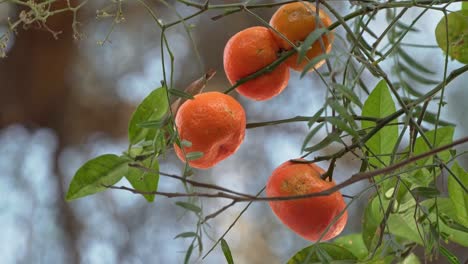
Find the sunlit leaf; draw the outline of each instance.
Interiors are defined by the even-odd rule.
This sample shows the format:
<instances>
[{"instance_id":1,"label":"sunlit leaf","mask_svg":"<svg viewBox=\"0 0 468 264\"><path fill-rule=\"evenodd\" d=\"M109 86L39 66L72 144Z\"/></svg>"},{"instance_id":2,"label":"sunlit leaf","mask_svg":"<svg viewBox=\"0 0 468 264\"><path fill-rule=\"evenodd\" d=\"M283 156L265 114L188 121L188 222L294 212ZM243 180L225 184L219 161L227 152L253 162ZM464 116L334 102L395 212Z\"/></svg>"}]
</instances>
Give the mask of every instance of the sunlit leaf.
<instances>
[{"instance_id":1,"label":"sunlit leaf","mask_svg":"<svg viewBox=\"0 0 468 264\"><path fill-rule=\"evenodd\" d=\"M227 242L223 239L221 239L221 247L224 255L228 264L234 264L233 258L231 252L231 251Z\"/></svg>"},{"instance_id":2,"label":"sunlit leaf","mask_svg":"<svg viewBox=\"0 0 468 264\"><path fill-rule=\"evenodd\" d=\"M433 130L424 133L425 137L428 139L429 143L433 145L434 148L438 147L452 143L453 136L454 132L454 127L440 127L437 129L437 133ZM430 149L426 143L426 142L422 136L419 136L416 140L414 150L414 155L416 155L428 152ZM416 161L416 164L420 165L424 165L433 164L433 157L429 157ZM450 158L450 151L448 150L437 154L442 161L447 162ZM434 137L436 137L436 140L434 144Z\"/></svg>"},{"instance_id":3,"label":"sunlit leaf","mask_svg":"<svg viewBox=\"0 0 468 264\"><path fill-rule=\"evenodd\" d=\"M153 91L142 101L133 114L129 123L129 132L128 137L130 144L135 144L143 140L148 135L149 128L141 127L141 124L144 124L149 121L154 122L162 121L164 116L168 110L169 106L167 99L166 92L166 88L158 88Z\"/></svg>"},{"instance_id":4,"label":"sunlit leaf","mask_svg":"<svg viewBox=\"0 0 468 264\"><path fill-rule=\"evenodd\" d=\"M421 201L421 205L427 208L434 208L431 212L430 218L433 223L436 219L436 212L438 211L439 215L444 214L451 219L456 220L457 218L457 213L454 205L449 198L443 198L439 197L437 200L433 199L429 199L422 202ZM447 234L447 238L452 241L463 246L468 247L468 233L452 228L447 225L440 218L439 224L440 232ZM435 206L435 201L437 201L437 210L435 210Z\"/></svg>"},{"instance_id":5,"label":"sunlit leaf","mask_svg":"<svg viewBox=\"0 0 468 264\"><path fill-rule=\"evenodd\" d=\"M123 178L128 168L128 160L112 154L106 154L92 159L85 163L82 167L78 169L71 182L66 196L66 200L69 201L106 190L105 186L109 186L113 185Z\"/></svg>"},{"instance_id":6,"label":"sunlit leaf","mask_svg":"<svg viewBox=\"0 0 468 264\"><path fill-rule=\"evenodd\" d=\"M417 187L411 190L411 191L415 196L419 196L428 198L432 198L437 196L441 194L440 193L436 188L432 187Z\"/></svg>"},{"instance_id":7,"label":"sunlit leaf","mask_svg":"<svg viewBox=\"0 0 468 264\"><path fill-rule=\"evenodd\" d=\"M449 196L454 206L456 213L457 218L460 223L468 227L468 195L454 178L451 174L448 177L448 186ZM468 174L456 161L451 168L453 172L458 178L465 187L468 187Z\"/></svg>"},{"instance_id":8,"label":"sunlit leaf","mask_svg":"<svg viewBox=\"0 0 468 264\"><path fill-rule=\"evenodd\" d=\"M320 247L322 251L326 253L331 259L333 263L356 263L357 259L350 251L343 247L330 243L320 243L304 248L296 253L292 258L290 258L287 264L301 264L322 263L318 256L317 247Z\"/></svg>"},{"instance_id":9,"label":"sunlit leaf","mask_svg":"<svg viewBox=\"0 0 468 264\"><path fill-rule=\"evenodd\" d=\"M362 111L362 116L365 116L378 118L382 118L392 114L396 111L395 105L386 82L383 80L378 83L365 102ZM366 145L373 154L378 155L391 155L398 138L398 126L386 126L373 135L366 143ZM390 156L383 156L378 159L374 157L369 157L369 163L378 167L384 167L385 165L389 165L390 160ZM362 120L362 129L373 127L377 124L374 122ZM383 161L383 164L379 161Z\"/></svg>"},{"instance_id":10,"label":"sunlit leaf","mask_svg":"<svg viewBox=\"0 0 468 264\"><path fill-rule=\"evenodd\" d=\"M364 243L363 238L361 233L357 233L359 234L352 234L339 237L333 241L333 243L347 249L351 252L360 260L362 260L366 258L368 254L368 250L365 244Z\"/></svg>"},{"instance_id":11,"label":"sunlit leaf","mask_svg":"<svg viewBox=\"0 0 468 264\"><path fill-rule=\"evenodd\" d=\"M421 263L418 257L413 253L412 253L400 262L398 263L401 264L419 264Z\"/></svg>"},{"instance_id":12,"label":"sunlit leaf","mask_svg":"<svg viewBox=\"0 0 468 264\"><path fill-rule=\"evenodd\" d=\"M142 162L142 165L147 168L152 170L152 172L147 172L135 167L129 167L126 176L127 179L133 187L135 189L139 191L148 192L152 192L157 191L158 184L159 180L159 173L159 164L157 159L148 158ZM148 202L154 201L155 195L153 194L142 194Z\"/></svg>"},{"instance_id":13,"label":"sunlit leaf","mask_svg":"<svg viewBox=\"0 0 468 264\"><path fill-rule=\"evenodd\" d=\"M439 22L435 30L435 34L437 43L442 50L446 53L448 47L450 57L457 60L467 65L468 61L468 9L463 9L463 10L452 12L442 18ZM448 35L448 44L447 41L447 33Z\"/></svg>"}]
</instances>

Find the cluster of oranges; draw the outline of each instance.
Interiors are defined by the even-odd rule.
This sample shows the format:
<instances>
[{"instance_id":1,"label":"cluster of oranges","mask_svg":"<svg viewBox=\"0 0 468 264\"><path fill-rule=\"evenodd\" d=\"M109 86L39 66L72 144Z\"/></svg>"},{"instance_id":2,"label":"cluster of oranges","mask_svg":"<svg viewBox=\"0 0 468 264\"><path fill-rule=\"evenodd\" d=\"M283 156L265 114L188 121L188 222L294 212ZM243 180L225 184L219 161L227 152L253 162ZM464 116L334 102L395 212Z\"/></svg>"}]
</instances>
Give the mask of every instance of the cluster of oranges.
<instances>
[{"instance_id":1,"label":"cluster of oranges","mask_svg":"<svg viewBox=\"0 0 468 264\"><path fill-rule=\"evenodd\" d=\"M203 157L186 161L194 168L210 168L234 153L243 142L246 126L246 114L241 104L228 95L218 92L207 92L198 95L182 104L176 115L175 122L180 138L189 144L175 144L175 150L178 157L185 161L188 153L195 152L203 152ZM224 52L224 66L227 77L232 84L262 69L277 60L281 52L292 49L303 41L312 32L318 28L331 26L331 20L324 11L316 9L313 4L306 2L296 2L281 6L272 17L270 22L271 28L255 26L236 33L226 44ZM327 196L283 201L269 201L273 211L283 223L304 238L312 241L330 239L338 235L343 229L347 220L346 205L339 191ZM242 95L255 100L267 100L277 95L287 86L289 78L289 68L299 71L303 70L308 61L325 52L330 52L333 39L333 34L329 32L313 43L306 53L306 60L298 61L297 52L272 70L239 85L236 90ZM325 172L315 164L296 163L288 161L277 168L270 177L266 186L267 197L291 196L319 192L333 187L336 183L320 178ZM318 62L314 68L318 67L324 62Z\"/></svg>"}]
</instances>

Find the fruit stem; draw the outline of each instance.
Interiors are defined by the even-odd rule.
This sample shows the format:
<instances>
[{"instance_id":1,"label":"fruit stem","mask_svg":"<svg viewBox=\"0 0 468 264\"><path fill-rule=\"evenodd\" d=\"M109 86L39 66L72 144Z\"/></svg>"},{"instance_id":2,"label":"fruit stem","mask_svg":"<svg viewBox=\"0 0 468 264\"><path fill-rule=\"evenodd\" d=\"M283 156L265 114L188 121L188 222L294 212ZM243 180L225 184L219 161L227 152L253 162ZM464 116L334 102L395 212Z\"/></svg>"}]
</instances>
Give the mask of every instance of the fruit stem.
<instances>
[{"instance_id":1,"label":"fruit stem","mask_svg":"<svg viewBox=\"0 0 468 264\"><path fill-rule=\"evenodd\" d=\"M321 175L321 179L323 180L327 180L331 182L335 166L336 160L336 158L332 158L328 169L325 173Z\"/></svg>"}]
</instances>

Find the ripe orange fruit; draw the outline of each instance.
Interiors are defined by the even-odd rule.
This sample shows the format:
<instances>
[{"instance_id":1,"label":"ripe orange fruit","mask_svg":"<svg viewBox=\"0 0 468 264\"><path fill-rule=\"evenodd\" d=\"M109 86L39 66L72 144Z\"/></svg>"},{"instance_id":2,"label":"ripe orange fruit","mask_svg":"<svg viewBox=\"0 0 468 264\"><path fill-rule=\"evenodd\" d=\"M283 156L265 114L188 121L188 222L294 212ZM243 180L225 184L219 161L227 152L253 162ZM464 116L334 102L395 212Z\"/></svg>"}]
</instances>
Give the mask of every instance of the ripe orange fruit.
<instances>
[{"instance_id":1,"label":"ripe orange fruit","mask_svg":"<svg viewBox=\"0 0 468 264\"><path fill-rule=\"evenodd\" d=\"M179 109L176 115L175 122L181 140L185 140L191 142L191 147L184 147L185 154L193 152L203 152L203 157L189 161L190 166L197 168L209 168L231 155L238 149L244 138L246 126L246 118L244 109L235 99L228 95L218 92L209 92L200 94L194 96L194 99L185 101ZM175 144L174 146L177 156L183 161L185 161L185 155L181 148Z\"/></svg>"},{"instance_id":2,"label":"ripe orange fruit","mask_svg":"<svg viewBox=\"0 0 468 264\"><path fill-rule=\"evenodd\" d=\"M326 196L284 201L270 201L269 204L276 216L287 226L300 236L311 241L317 241L330 223L345 209L346 205L342 196L338 191L330 195ZM315 164L310 164L294 163L289 161L284 163L274 170L267 183L266 188L266 193L268 197L286 196L300 195L318 192L328 189L336 185L334 182L323 180L319 177L325 172ZM321 240L325 241L333 238L341 233L345 226L347 221L347 210L341 216L328 230Z\"/></svg>"},{"instance_id":3,"label":"ripe orange fruit","mask_svg":"<svg viewBox=\"0 0 468 264\"><path fill-rule=\"evenodd\" d=\"M223 59L224 63L224 69L228 79L233 86L239 79L246 77L265 67L275 61L278 57L279 47L270 31L265 27L256 26L248 28L239 32L229 39L225 47ZM283 62L272 71L264 74L237 87L237 91L242 95L255 100L267 100L277 95L287 86L289 79L289 69Z\"/></svg>"},{"instance_id":4,"label":"ripe orange fruit","mask_svg":"<svg viewBox=\"0 0 468 264\"><path fill-rule=\"evenodd\" d=\"M331 19L324 11L319 9L319 21L317 21L317 13L315 5L309 2L296 2L283 5L275 12L270 21L270 25L278 32L282 34L292 43L296 45L300 42L305 40L307 36L318 28L329 27L332 23ZM297 61L299 55L295 54L286 60L286 64L293 69L297 71L302 71L308 62L305 58L298 64ZM312 44L312 46L305 56L310 60L324 53L319 39ZM328 32L321 37L325 49L325 53L330 53L334 36L332 32ZM277 42L282 49L288 50L292 48L291 44L278 34L272 30L273 33ZM324 64L324 59L315 64L315 68L317 68Z\"/></svg>"}]
</instances>

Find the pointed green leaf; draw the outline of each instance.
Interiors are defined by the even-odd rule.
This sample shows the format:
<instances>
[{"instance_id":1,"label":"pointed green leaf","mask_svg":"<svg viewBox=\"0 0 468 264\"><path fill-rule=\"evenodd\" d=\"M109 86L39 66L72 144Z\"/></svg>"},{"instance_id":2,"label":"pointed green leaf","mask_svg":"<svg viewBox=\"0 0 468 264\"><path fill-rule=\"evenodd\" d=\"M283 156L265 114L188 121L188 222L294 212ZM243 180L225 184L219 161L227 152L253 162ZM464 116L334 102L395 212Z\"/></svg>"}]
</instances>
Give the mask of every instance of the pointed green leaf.
<instances>
[{"instance_id":1,"label":"pointed green leaf","mask_svg":"<svg viewBox=\"0 0 468 264\"><path fill-rule=\"evenodd\" d=\"M446 248L444 246L440 246L440 251L442 255L444 255L449 262L449 263L454 264L461 264L457 257L451 252Z\"/></svg>"},{"instance_id":2,"label":"pointed green leaf","mask_svg":"<svg viewBox=\"0 0 468 264\"><path fill-rule=\"evenodd\" d=\"M135 144L139 142L144 139L148 133L150 129L139 126L139 124L149 121L155 122L163 120L164 116L168 110L169 106L167 99L166 92L166 88L158 88L151 92L141 103L133 114L130 121L129 126L129 135L128 135L130 144Z\"/></svg>"},{"instance_id":3,"label":"pointed green leaf","mask_svg":"<svg viewBox=\"0 0 468 264\"><path fill-rule=\"evenodd\" d=\"M358 234L351 234L339 237L332 242L337 245L347 249L351 252L355 255L357 259L362 260L366 258L368 254L368 252L367 248L364 243L363 238L361 233L356 233Z\"/></svg>"},{"instance_id":4,"label":"pointed green leaf","mask_svg":"<svg viewBox=\"0 0 468 264\"><path fill-rule=\"evenodd\" d=\"M195 160L200 158L204 156L203 152L191 152L186 154L186 159L190 161L191 160Z\"/></svg>"},{"instance_id":5,"label":"pointed green leaf","mask_svg":"<svg viewBox=\"0 0 468 264\"><path fill-rule=\"evenodd\" d=\"M126 176L127 179L133 187L135 189L139 191L149 192L153 192L157 191L158 184L159 180L159 173L150 173L134 167L129 167L128 172ZM142 165L156 172L160 171L159 170L159 164L157 159L148 158L142 162ZM156 194L143 194L144 198L149 202L153 202Z\"/></svg>"},{"instance_id":6,"label":"pointed green leaf","mask_svg":"<svg viewBox=\"0 0 468 264\"><path fill-rule=\"evenodd\" d=\"M325 257L326 258L330 257L332 263L357 263L357 259L350 251L343 247L330 243L319 243L304 248L299 251L291 258L289 260L286 264L302 264L321 263ZM322 261L319 257L318 247L320 247L322 254L326 253L326 255L322 255Z\"/></svg>"},{"instance_id":7,"label":"pointed green leaf","mask_svg":"<svg viewBox=\"0 0 468 264\"><path fill-rule=\"evenodd\" d=\"M313 152L321 149L326 147L332 143L340 140L339 135L336 133L330 133L321 141L315 145L305 148L304 151L309 152Z\"/></svg>"},{"instance_id":8,"label":"pointed green leaf","mask_svg":"<svg viewBox=\"0 0 468 264\"><path fill-rule=\"evenodd\" d=\"M323 60L329 59L333 55L329 53L326 53L315 57L308 62L304 68L300 76L300 78L302 78L319 62Z\"/></svg>"},{"instance_id":9,"label":"pointed green leaf","mask_svg":"<svg viewBox=\"0 0 468 264\"><path fill-rule=\"evenodd\" d=\"M193 244L191 244L188 249L185 256L184 260L184 264L188 264L193 250Z\"/></svg>"},{"instance_id":10,"label":"pointed green leaf","mask_svg":"<svg viewBox=\"0 0 468 264\"><path fill-rule=\"evenodd\" d=\"M184 232L182 233L181 233L175 236L174 239L181 238L195 237L198 236L197 233L193 232Z\"/></svg>"},{"instance_id":11,"label":"pointed green leaf","mask_svg":"<svg viewBox=\"0 0 468 264\"><path fill-rule=\"evenodd\" d=\"M197 214L201 212L203 210L200 207L194 204L186 202L179 201L175 203L175 204L181 207L191 211L197 213Z\"/></svg>"},{"instance_id":12,"label":"pointed green leaf","mask_svg":"<svg viewBox=\"0 0 468 264\"><path fill-rule=\"evenodd\" d=\"M360 99L359 98L353 90L343 85L339 84L335 84L334 87L345 97L355 104L361 108L363 107L363 106Z\"/></svg>"},{"instance_id":13,"label":"pointed green leaf","mask_svg":"<svg viewBox=\"0 0 468 264\"><path fill-rule=\"evenodd\" d=\"M174 96L186 99L194 99L194 96L186 92L180 90L174 89L168 89L169 94L173 95Z\"/></svg>"},{"instance_id":14,"label":"pointed green leaf","mask_svg":"<svg viewBox=\"0 0 468 264\"><path fill-rule=\"evenodd\" d=\"M400 48L396 50L401 59L403 59L407 64L416 69L422 72L430 74L434 74L436 73L430 70L420 63L412 58L411 55L410 55L403 50L403 49Z\"/></svg>"},{"instance_id":15,"label":"pointed green leaf","mask_svg":"<svg viewBox=\"0 0 468 264\"><path fill-rule=\"evenodd\" d=\"M411 80L419 82L419 83L433 85L439 84L439 81L426 78L426 77L420 74L415 72L410 68L402 64L399 64L399 69L406 74L411 78Z\"/></svg>"},{"instance_id":16,"label":"pointed green leaf","mask_svg":"<svg viewBox=\"0 0 468 264\"><path fill-rule=\"evenodd\" d=\"M386 126L373 135L365 144L370 149L373 154L380 155L389 155L380 157L384 164L382 164L376 157L369 157L369 163L380 168L390 164L390 153L391 155L398 138L398 126ZM366 116L378 118L382 118L392 114L396 111L395 105L386 82L382 79L377 85L371 93L365 103L362 112L362 116ZM376 125L375 122L367 121L363 120L362 123L362 129L373 127Z\"/></svg>"},{"instance_id":17,"label":"pointed green leaf","mask_svg":"<svg viewBox=\"0 0 468 264\"><path fill-rule=\"evenodd\" d=\"M85 163L82 167L78 169L71 182L66 197L67 201L73 200L79 198L93 194L106 190L105 186L109 186L113 185L123 178L128 168L128 160L112 154L106 154L92 159Z\"/></svg>"},{"instance_id":18,"label":"pointed green leaf","mask_svg":"<svg viewBox=\"0 0 468 264\"><path fill-rule=\"evenodd\" d=\"M457 220L462 224L468 228L468 195L454 178L453 176L449 175L448 178L448 188L449 196L454 206L456 212ZM458 178L464 186L468 187L468 174L456 161L451 168L453 172Z\"/></svg>"},{"instance_id":19,"label":"pointed green leaf","mask_svg":"<svg viewBox=\"0 0 468 264\"><path fill-rule=\"evenodd\" d=\"M432 198L440 195L440 193L436 188L432 187L417 187L411 190L414 196L419 196L427 198Z\"/></svg>"},{"instance_id":20,"label":"pointed green leaf","mask_svg":"<svg viewBox=\"0 0 468 264\"><path fill-rule=\"evenodd\" d=\"M299 48L298 54L297 63L301 63L305 56L307 52L311 47L315 41L319 40L320 37L324 35L324 33L328 32L328 28L318 28L310 33Z\"/></svg>"},{"instance_id":21,"label":"pointed green leaf","mask_svg":"<svg viewBox=\"0 0 468 264\"><path fill-rule=\"evenodd\" d=\"M433 146L434 148L446 145L452 143L453 136L454 132L454 127L439 127L436 134L434 129L424 133L426 137ZM416 140L414 150L414 155L418 155L429 151L430 149L426 143L426 142L422 136L419 136ZM424 165L433 164L433 157L429 157L427 158L419 160L415 163L421 166ZM449 150L438 153L438 157L442 159L442 161L447 162L450 158L450 151ZM436 135L436 140L434 144L434 138Z\"/></svg>"},{"instance_id":22,"label":"pointed green leaf","mask_svg":"<svg viewBox=\"0 0 468 264\"><path fill-rule=\"evenodd\" d=\"M315 127L309 132L304 140L301 150L304 151L307 145L315 134L324 126L324 123L321 123Z\"/></svg>"},{"instance_id":23,"label":"pointed green leaf","mask_svg":"<svg viewBox=\"0 0 468 264\"><path fill-rule=\"evenodd\" d=\"M457 220L457 213L454 205L449 198L442 198L438 197L437 200L433 199L429 199L422 202L421 201L421 205L426 208L434 208L430 214L430 218L433 223L436 219L436 212L438 210L439 216L444 215L453 220ZM468 233L452 228L445 224L441 217L439 217L440 220L439 223L440 234L445 233L448 239L454 242L463 246L468 247ZM437 210L435 210L435 201L437 201Z\"/></svg>"},{"instance_id":24,"label":"pointed green leaf","mask_svg":"<svg viewBox=\"0 0 468 264\"><path fill-rule=\"evenodd\" d=\"M233 258L231 252L231 251L227 242L223 239L221 239L221 247L224 255L228 264L234 264Z\"/></svg>"}]
</instances>

